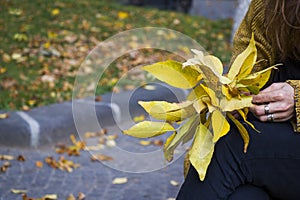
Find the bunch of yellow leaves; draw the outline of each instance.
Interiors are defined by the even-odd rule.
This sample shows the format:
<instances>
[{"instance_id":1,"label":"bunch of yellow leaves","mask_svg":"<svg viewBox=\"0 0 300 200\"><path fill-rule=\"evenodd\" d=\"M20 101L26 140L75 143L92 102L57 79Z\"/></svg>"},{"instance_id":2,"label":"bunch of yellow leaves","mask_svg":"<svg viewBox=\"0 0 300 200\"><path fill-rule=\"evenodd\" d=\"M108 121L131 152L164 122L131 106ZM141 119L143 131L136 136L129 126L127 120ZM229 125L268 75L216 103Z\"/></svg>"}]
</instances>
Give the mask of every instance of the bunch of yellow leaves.
<instances>
[{"instance_id":1,"label":"bunch of yellow leaves","mask_svg":"<svg viewBox=\"0 0 300 200\"><path fill-rule=\"evenodd\" d=\"M124 131L124 133L138 138L147 138L157 136L171 131L173 134L169 136L164 145L164 152L166 160L171 161L173 158L174 149L180 144L184 144L193 139L193 144L189 151L189 159L191 163L197 171L201 180L204 180L207 169L213 155L214 150L214 146L218 140L229 132L230 126L228 118L235 124L241 135L244 141L244 152L246 152L249 141L249 136L247 131L243 124L232 115L231 111L237 110L244 121L253 128L255 128L246 118L248 111L248 107L252 106L252 97L248 94L257 94L261 88L265 85L269 78L272 70L275 66L270 67L255 73L250 73L256 63L257 52L253 35L248 46L235 60L232 64L228 73L223 76L223 66L221 62L217 57L210 55L205 55L200 51L196 50L192 50L195 54L194 58L187 60L184 64L174 61L168 61L156 63L142 68L160 80L172 86L185 89L192 89L186 101L179 103L171 103L163 101L138 102L152 117L162 121L143 121ZM180 123L180 127L176 129L172 126L176 123Z\"/></svg>"}]
</instances>

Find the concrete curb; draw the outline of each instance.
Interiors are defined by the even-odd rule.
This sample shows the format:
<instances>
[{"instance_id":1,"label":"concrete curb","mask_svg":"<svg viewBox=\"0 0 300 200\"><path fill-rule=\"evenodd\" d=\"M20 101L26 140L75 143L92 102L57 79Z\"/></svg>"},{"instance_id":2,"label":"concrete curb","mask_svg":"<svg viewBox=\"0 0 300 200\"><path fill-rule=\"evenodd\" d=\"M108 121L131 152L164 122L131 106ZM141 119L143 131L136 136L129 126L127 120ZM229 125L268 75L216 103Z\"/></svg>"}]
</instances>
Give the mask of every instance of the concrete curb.
<instances>
[{"instance_id":1,"label":"concrete curb","mask_svg":"<svg viewBox=\"0 0 300 200\"><path fill-rule=\"evenodd\" d=\"M0 120L0 145L7 146L30 147L34 148L41 147L48 144L54 144L69 137L68 135L77 133L72 112L72 102L63 102L65 103L55 104L39 108L33 109L27 112L18 111L10 112L8 118ZM154 100L162 100L172 102L182 101L186 97L187 91L171 87L164 84L154 84L155 90L148 90L143 88L139 88L133 91L125 91L117 94L115 93L109 93L102 96L102 102L95 102L95 110L101 127L111 126L122 121L124 113L129 109L130 115L133 116L139 115L144 113L144 111L138 104L139 100L149 101ZM75 100L85 103L91 103L91 99Z\"/></svg>"}]
</instances>

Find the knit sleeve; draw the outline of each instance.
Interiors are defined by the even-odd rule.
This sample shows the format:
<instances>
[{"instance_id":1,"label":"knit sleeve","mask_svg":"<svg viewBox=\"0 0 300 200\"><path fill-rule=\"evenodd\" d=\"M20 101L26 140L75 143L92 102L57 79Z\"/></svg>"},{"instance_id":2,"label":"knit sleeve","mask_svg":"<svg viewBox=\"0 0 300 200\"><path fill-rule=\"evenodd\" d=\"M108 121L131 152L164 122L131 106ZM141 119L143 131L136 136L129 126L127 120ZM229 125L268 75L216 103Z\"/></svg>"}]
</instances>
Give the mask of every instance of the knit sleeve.
<instances>
[{"instance_id":1,"label":"knit sleeve","mask_svg":"<svg viewBox=\"0 0 300 200\"><path fill-rule=\"evenodd\" d=\"M272 52L271 46L266 37L264 21L265 15L265 11L264 0L252 0L249 7L248 11L243 20L240 26L236 32L234 36L233 47L233 51L231 63L241 52L245 50L248 45L251 38L252 33L254 33L254 37L256 42L257 52L257 61L259 61L254 68L253 71L258 71L263 69L274 64L275 61L274 58L275 53Z\"/></svg>"},{"instance_id":2,"label":"knit sleeve","mask_svg":"<svg viewBox=\"0 0 300 200\"><path fill-rule=\"evenodd\" d=\"M294 89L294 93L295 107L295 118L294 129L296 132L300 132L300 80L288 80L287 83L291 85Z\"/></svg>"}]
</instances>

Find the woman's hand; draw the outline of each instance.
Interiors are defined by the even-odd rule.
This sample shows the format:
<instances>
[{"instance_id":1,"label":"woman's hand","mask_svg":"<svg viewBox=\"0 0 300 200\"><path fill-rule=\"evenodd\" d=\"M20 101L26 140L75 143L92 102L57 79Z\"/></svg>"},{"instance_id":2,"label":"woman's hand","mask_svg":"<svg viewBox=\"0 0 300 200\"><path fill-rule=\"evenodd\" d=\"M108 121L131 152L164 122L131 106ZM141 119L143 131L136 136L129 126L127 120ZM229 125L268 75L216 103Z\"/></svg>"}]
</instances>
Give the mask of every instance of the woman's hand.
<instances>
[{"instance_id":1,"label":"woman's hand","mask_svg":"<svg viewBox=\"0 0 300 200\"><path fill-rule=\"evenodd\" d=\"M284 83L274 83L270 86L263 90L257 95L253 95L253 105L250 110L259 120L264 121L272 121L279 122L286 121L292 118L294 114L294 88L287 83L283 82Z\"/></svg>"}]
</instances>

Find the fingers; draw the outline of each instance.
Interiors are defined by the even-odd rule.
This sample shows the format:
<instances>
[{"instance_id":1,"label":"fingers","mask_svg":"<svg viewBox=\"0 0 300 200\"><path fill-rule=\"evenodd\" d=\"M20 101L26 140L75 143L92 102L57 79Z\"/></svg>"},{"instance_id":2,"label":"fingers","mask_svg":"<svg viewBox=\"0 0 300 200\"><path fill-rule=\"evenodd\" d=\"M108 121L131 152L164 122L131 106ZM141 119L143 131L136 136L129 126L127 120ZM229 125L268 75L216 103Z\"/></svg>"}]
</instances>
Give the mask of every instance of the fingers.
<instances>
[{"instance_id":1,"label":"fingers","mask_svg":"<svg viewBox=\"0 0 300 200\"><path fill-rule=\"evenodd\" d=\"M288 120L292 118L293 117L293 113L287 112L278 112L276 113L272 113L273 117L272 115L273 120L270 119L270 116L268 119L268 115L255 116L261 121L264 122L272 121L273 122L283 122Z\"/></svg>"},{"instance_id":2,"label":"fingers","mask_svg":"<svg viewBox=\"0 0 300 200\"><path fill-rule=\"evenodd\" d=\"M289 111L293 112L294 108L294 105L286 102L274 102L267 104L269 108L269 112L267 113L271 113L284 112ZM266 115L265 108L266 104L260 105L258 105L254 104L251 108L250 106L250 110L255 116L259 116Z\"/></svg>"},{"instance_id":3,"label":"fingers","mask_svg":"<svg viewBox=\"0 0 300 200\"><path fill-rule=\"evenodd\" d=\"M254 95L253 98L253 103L258 104L266 103L271 102L279 101L283 101L286 99L291 101L292 100L293 102L294 96L294 90L289 84L285 83L273 83L272 85L261 91L258 95Z\"/></svg>"},{"instance_id":4,"label":"fingers","mask_svg":"<svg viewBox=\"0 0 300 200\"><path fill-rule=\"evenodd\" d=\"M272 84L268 87L261 91L260 92L262 93L271 92L275 90L279 90L287 84L284 82L280 82L278 83L274 83Z\"/></svg>"},{"instance_id":5,"label":"fingers","mask_svg":"<svg viewBox=\"0 0 300 200\"><path fill-rule=\"evenodd\" d=\"M265 109L266 105L256 105L254 104L251 108L250 106L250 110L259 120L264 122L269 121L280 122L288 120L292 118L294 114L294 109L293 104L290 104L282 102L274 102L268 104L268 108L267 110ZM268 118L268 114L273 114L273 120L269 119ZM267 111L268 109L268 113Z\"/></svg>"}]
</instances>

